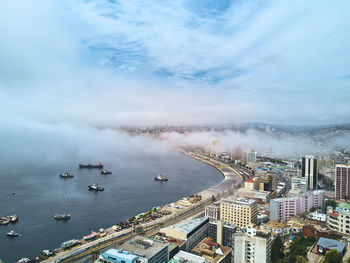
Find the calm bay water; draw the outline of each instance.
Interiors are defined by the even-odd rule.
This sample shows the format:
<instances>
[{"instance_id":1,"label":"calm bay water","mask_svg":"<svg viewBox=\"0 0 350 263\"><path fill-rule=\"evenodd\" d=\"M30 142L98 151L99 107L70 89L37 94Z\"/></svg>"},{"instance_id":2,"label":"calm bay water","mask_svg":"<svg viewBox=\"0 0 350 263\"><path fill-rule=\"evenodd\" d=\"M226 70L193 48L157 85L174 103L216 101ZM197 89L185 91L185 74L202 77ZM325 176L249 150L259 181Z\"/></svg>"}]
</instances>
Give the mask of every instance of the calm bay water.
<instances>
[{"instance_id":1,"label":"calm bay water","mask_svg":"<svg viewBox=\"0 0 350 263\"><path fill-rule=\"evenodd\" d=\"M0 171L0 216L17 214L21 217L18 223L0 227L0 258L6 262L15 262L22 257L33 257L39 255L43 249L51 249L59 247L62 242L74 238L80 238L93 230L110 227L117 222L128 218L145 211L155 206L168 204L190 194L198 192L218 183L222 180L221 174L214 168L178 153L171 153L164 155L154 155L150 154L130 156L128 163L120 160L105 162L98 160L104 163L105 168L112 171L113 175L101 175L99 169L78 169L78 162L71 162L56 164L31 164L2 167ZM68 222L58 222L52 217L58 213L71 213L72 217ZM88 185L95 181L106 188L104 192L94 192L88 191ZM158 175L160 171L170 180L165 183L155 182L153 177ZM60 179L58 174L67 170L75 176L71 179ZM11 230L21 233L24 237L8 238L5 234ZM12 192L16 193L13 197Z\"/></svg>"}]
</instances>

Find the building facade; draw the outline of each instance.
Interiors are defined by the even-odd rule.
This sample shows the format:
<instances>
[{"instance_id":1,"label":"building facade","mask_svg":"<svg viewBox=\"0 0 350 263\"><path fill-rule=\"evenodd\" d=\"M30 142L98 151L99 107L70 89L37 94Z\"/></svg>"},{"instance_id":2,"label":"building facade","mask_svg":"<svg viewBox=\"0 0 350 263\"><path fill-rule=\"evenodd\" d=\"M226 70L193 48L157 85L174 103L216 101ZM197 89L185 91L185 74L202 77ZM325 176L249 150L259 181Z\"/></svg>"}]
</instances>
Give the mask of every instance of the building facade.
<instances>
[{"instance_id":1,"label":"building facade","mask_svg":"<svg viewBox=\"0 0 350 263\"><path fill-rule=\"evenodd\" d=\"M225 246L229 246L231 247L233 243L233 235L236 231L237 228L236 225L232 225L225 223L220 224L220 220L216 222L210 222L209 226L208 237L210 237L216 242Z\"/></svg>"},{"instance_id":2,"label":"building facade","mask_svg":"<svg viewBox=\"0 0 350 263\"><path fill-rule=\"evenodd\" d=\"M227 223L236 225L239 227L245 227L249 225L255 225L257 222L257 202L254 200L241 198L233 196L229 196L229 197L221 199L220 204L220 219Z\"/></svg>"},{"instance_id":3,"label":"building facade","mask_svg":"<svg viewBox=\"0 0 350 263\"><path fill-rule=\"evenodd\" d=\"M321 190L314 190L316 191L306 192L296 196L284 198L278 198L270 200L270 219L277 221L285 221L285 222L289 220L291 216L298 215L310 211L311 208L323 208L325 201L325 191Z\"/></svg>"},{"instance_id":4,"label":"building facade","mask_svg":"<svg viewBox=\"0 0 350 263\"><path fill-rule=\"evenodd\" d=\"M327 224L329 228L335 231L346 234L350 234L350 204L348 203L342 203L337 206L335 210L332 209L332 207L328 207L327 210Z\"/></svg>"},{"instance_id":5,"label":"building facade","mask_svg":"<svg viewBox=\"0 0 350 263\"><path fill-rule=\"evenodd\" d=\"M292 190L296 190L304 192L307 191L307 178L303 177L293 177L292 179L291 188Z\"/></svg>"},{"instance_id":6,"label":"building facade","mask_svg":"<svg viewBox=\"0 0 350 263\"><path fill-rule=\"evenodd\" d=\"M307 180L307 189L310 190L316 190L318 185L318 169L319 171L318 163L318 159L313 156L306 156L302 158L302 171L301 176Z\"/></svg>"},{"instance_id":7,"label":"building facade","mask_svg":"<svg viewBox=\"0 0 350 263\"><path fill-rule=\"evenodd\" d=\"M350 165L336 165L335 170L335 191L336 199L344 199L348 197L350 197Z\"/></svg>"},{"instance_id":8,"label":"building facade","mask_svg":"<svg viewBox=\"0 0 350 263\"><path fill-rule=\"evenodd\" d=\"M220 203L218 202L211 205L205 206L205 217L208 217L210 221L216 221L220 219Z\"/></svg>"},{"instance_id":9,"label":"building facade","mask_svg":"<svg viewBox=\"0 0 350 263\"><path fill-rule=\"evenodd\" d=\"M238 233L234 234L234 244L233 261L236 263L245 263L249 262L254 263L267 263L271 262L271 245L272 241L271 234L267 232L259 231L255 231L254 233L248 234L247 232L243 233Z\"/></svg>"}]
</instances>

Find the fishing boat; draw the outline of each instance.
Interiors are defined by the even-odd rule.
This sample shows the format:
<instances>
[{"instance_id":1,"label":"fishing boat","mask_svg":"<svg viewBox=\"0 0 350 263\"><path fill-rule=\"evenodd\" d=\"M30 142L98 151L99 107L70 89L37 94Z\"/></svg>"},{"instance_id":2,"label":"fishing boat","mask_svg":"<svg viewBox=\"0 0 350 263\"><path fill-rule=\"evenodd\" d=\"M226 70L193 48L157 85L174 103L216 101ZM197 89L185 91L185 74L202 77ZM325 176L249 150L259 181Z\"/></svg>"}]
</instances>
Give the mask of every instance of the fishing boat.
<instances>
[{"instance_id":1,"label":"fishing boat","mask_svg":"<svg viewBox=\"0 0 350 263\"><path fill-rule=\"evenodd\" d=\"M21 235L12 230L10 232L6 233L7 236L12 237L16 237L21 236Z\"/></svg>"},{"instance_id":2,"label":"fishing boat","mask_svg":"<svg viewBox=\"0 0 350 263\"><path fill-rule=\"evenodd\" d=\"M79 240L73 239L71 240L66 241L61 244L61 248L66 249L70 248L77 245L81 243Z\"/></svg>"},{"instance_id":3,"label":"fishing boat","mask_svg":"<svg viewBox=\"0 0 350 263\"><path fill-rule=\"evenodd\" d=\"M66 171L60 174L61 179L62 178L73 178L74 176L70 174Z\"/></svg>"},{"instance_id":4,"label":"fishing boat","mask_svg":"<svg viewBox=\"0 0 350 263\"><path fill-rule=\"evenodd\" d=\"M101 172L101 174L105 174L104 175L108 174L112 174L112 172L105 169L104 168Z\"/></svg>"},{"instance_id":5,"label":"fishing boat","mask_svg":"<svg viewBox=\"0 0 350 263\"><path fill-rule=\"evenodd\" d=\"M168 181L168 179L163 177L161 172L159 175L155 177L155 181Z\"/></svg>"},{"instance_id":6,"label":"fishing boat","mask_svg":"<svg viewBox=\"0 0 350 263\"><path fill-rule=\"evenodd\" d=\"M97 237L97 232L92 231L92 233L83 237L84 240L90 240L96 237Z\"/></svg>"},{"instance_id":7,"label":"fishing boat","mask_svg":"<svg viewBox=\"0 0 350 263\"><path fill-rule=\"evenodd\" d=\"M99 186L95 181L94 184L88 186L89 190L96 191L104 191L104 187Z\"/></svg>"}]
</instances>

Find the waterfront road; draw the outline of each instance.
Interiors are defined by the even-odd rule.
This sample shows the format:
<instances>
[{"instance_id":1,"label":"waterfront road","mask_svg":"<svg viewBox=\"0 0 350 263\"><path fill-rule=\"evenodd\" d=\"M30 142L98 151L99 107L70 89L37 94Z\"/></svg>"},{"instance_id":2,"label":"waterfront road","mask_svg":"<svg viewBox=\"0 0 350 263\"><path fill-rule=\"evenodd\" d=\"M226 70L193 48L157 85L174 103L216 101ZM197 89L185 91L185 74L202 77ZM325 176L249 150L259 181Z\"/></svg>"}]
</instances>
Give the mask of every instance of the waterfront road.
<instances>
[{"instance_id":1,"label":"waterfront road","mask_svg":"<svg viewBox=\"0 0 350 263\"><path fill-rule=\"evenodd\" d=\"M210 204L215 200L211 198L213 196L217 197L215 199L232 194L235 189L237 189L242 181L242 176L233 168L223 163L201 155L184 152L184 154L215 167L223 174L224 180L218 184L210 188L199 193L202 197L202 201L189 207L172 214L150 222L148 223L141 224L146 234L159 230L162 227L171 225L195 215L204 211L205 206ZM111 227L105 231L109 234L102 238L86 242L84 240L82 245L74 247L69 250L61 251L56 256L41 262L65 262L63 263L79 262L87 257L93 260L96 260L99 254L109 248L116 247L121 243L135 235L131 228L122 230L116 233Z\"/></svg>"}]
</instances>

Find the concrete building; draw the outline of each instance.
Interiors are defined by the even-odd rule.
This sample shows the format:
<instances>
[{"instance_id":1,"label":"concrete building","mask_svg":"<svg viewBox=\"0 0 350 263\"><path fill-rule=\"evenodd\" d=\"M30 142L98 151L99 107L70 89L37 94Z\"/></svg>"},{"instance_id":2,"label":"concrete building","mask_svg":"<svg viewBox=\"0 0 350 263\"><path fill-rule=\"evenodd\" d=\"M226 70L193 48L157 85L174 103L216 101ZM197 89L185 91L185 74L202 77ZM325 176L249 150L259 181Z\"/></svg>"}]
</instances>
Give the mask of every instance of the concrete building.
<instances>
[{"instance_id":1,"label":"concrete building","mask_svg":"<svg viewBox=\"0 0 350 263\"><path fill-rule=\"evenodd\" d=\"M323 208L325 201L325 191L321 190L314 190L316 191L307 192L299 194L300 195L284 198L278 198L270 200L270 219L277 221L288 221L292 215L293 216L298 215L310 211L312 207L319 208Z\"/></svg>"},{"instance_id":2,"label":"concrete building","mask_svg":"<svg viewBox=\"0 0 350 263\"><path fill-rule=\"evenodd\" d=\"M212 238L214 241L225 246L232 246L233 235L236 231L237 227L236 225L232 225L227 223L222 223L224 222L220 220L216 222L210 222L209 226L208 237Z\"/></svg>"},{"instance_id":3,"label":"concrete building","mask_svg":"<svg viewBox=\"0 0 350 263\"><path fill-rule=\"evenodd\" d=\"M292 180L291 186L291 190L296 190L304 192L307 191L307 178L303 177L293 177Z\"/></svg>"},{"instance_id":4,"label":"concrete building","mask_svg":"<svg viewBox=\"0 0 350 263\"><path fill-rule=\"evenodd\" d=\"M192 253L193 253L200 256L205 258L207 263L231 263L231 257L232 249L229 247L221 245L215 242L212 238L208 237L206 237L194 248L192 249Z\"/></svg>"},{"instance_id":5,"label":"concrete building","mask_svg":"<svg viewBox=\"0 0 350 263\"><path fill-rule=\"evenodd\" d=\"M195 255L191 253L186 252L181 250L167 263L206 263L206 262L205 258L197 255Z\"/></svg>"},{"instance_id":6,"label":"concrete building","mask_svg":"<svg viewBox=\"0 0 350 263\"><path fill-rule=\"evenodd\" d=\"M245 187L244 188L248 190L258 190L259 186L259 178L255 177L256 178L251 178L245 181L244 184Z\"/></svg>"},{"instance_id":7,"label":"concrete building","mask_svg":"<svg viewBox=\"0 0 350 263\"><path fill-rule=\"evenodd\" d=\"M216 221L220 219L220 202L217 202L211 205L205 206L205 217L208 217L210 221Z\"/></svg>"},{"instance_id":8,"label":"concrete building","mask_svg":"<svg viewBox=\"0 0 350 263\"><path fill-rule=\"evenodd\" d=\"M326 222L327 220L327 214L323 213L320 212L316 210L317 211L312 212L308 214L308 218L310 218L310 219L319 221Z\"/></svg>"},{"instance_id":9,"label":"concrete building","mask_svg":"<svg viewBox=\"0 0 350 263\"><path fill-rule=\"evenodd\" d=\"M237 225L239 227L245 227L249 225L253 225L257 223L257 203L255 200L240 198L233 196L229 196L229 197L221 199L220 206L220 217L224 222Z\"/></svg>"},{"instance_id":10,"label":"concrete building","mask_svg":"<svg viewBox=\"0 0 350 263\"><path fill-rule=\"evenodd\" d=\"M234 194L238 197L251 199L255 200L259 203L268 203L270 202L271 194L269 191L253 190L249 190L245 188L241 188L237 190L238 191Z\"/></svg>"},{"instance_id":11,"label":"concrete building","mask_svg":"<svg viewBox=\"0 0 350 263\"><path fill-rule=\"evenodd\" d=\"M185 240L185 251L191 251L195 245L199 243L203 238L207 236L208 232L209 224L209 219L205 217L195 218L197 219L186 220L171 226L160 229L160 232L164 233L166 236L171 237L182 240Z\"/></svg>"},{"instance_id":12,"label":"concrete building","mask_svg":"<svg viewBox=\"0 0 350 263\"><path fill-rule=\"evenodd\" d=\"M134 236L131 240L124 243L118 247L119 250L128 251L128 253L140 256L141 257L147 259L146 263L163 263L169 261L169 253L168 242L161 241L148 238L140 236Z\"/></svg>"},{"instance_id":13,"label":"concrete building","mask_svg":"<svg viewBox=\"0 0 350 263\"><path fill-rule=\"evenodd\" d=\"M350 165L336 165L335 170L335 191L336 199L345 199L346 197L350 197Z\"/></svg>"},{"instance_id":14,"label":"concrete building","mask_svg":"<svg viewBox=\"0 0 350 263\"><path fill-rule=\"evenodd\" d=\"M242 148L238 146L237 147L233 147L232 149L231 160L236 161L242 160L243 154Z\"/></svg>"},{"instance_id":15,"label":"concrete building","mask_svg":"<svg viewBox=\"0 0 350 263\"><path fill-rule=\"evenodd\" d=\"M336 249L339 253L340 255L344 255L346 248L346 243L341 242L337 240L320 237L318 241L317 242L317 254L325 255L328 251L332 249Z\"/></svg>"},{"instance_id":16,"label":"concrete building","mask_svg":"<svg viewBox=\"0 0 350 263\"><path fill-rule=\"evenodd\" d=\"M256 162L256 157L257 153L254 151L250 151L246 152L246 162L247 164L251 162L254 163Z\"/></svg>"},{"instance_id":17,"label":"concrete building","mask_svg":"<svg viewBox=\"0 0 350 263\"><path fill-rule=\"evenodd\" d=\"M313 156L306 156L302 158L302 168L301 177L306 178L307 182L307 189L310 190L316 190L318 186L318 173L319 169L318 164L318 159Z\"/></svg>"},{"instance_id":18,"label":"concrete building","mask_svg":"<svg viewBox=\"0 0 350 263\"><path fill-rule=\"evenodd\" d=\"M327 224L329 228L335 231L346 234L350 234L350 203L342 203L337 206L335 210L334 211L332 207L327 207Z\"/></svg>"},{"instance_id":19,"label":"concrete building","mask_svg":"<svg viewBox=\"0 0 350 263\"><path fill-rule=\"evenodd\" d=\"M136 255L127 251L114 249L112 248L113 249L109 249L99 256L98 262L101 263L141 263L139 262L147 263L147 259L144 258L138 255Z\"/></svg>"},{"instance_id":20,"label":"concrete building","mask_svg":"<svg viewBox=\"0 0 350 263\"><path fill-rule=\"evenodd\" d=\"M234 233L234 246L233 259L235 263L245 263L249 262L254 263L267 263L271 262L271 242L272 244L271 234L268 232L260 230L255 231L251 231L250 233L246 232L242 233Z\"/></svg>"}]
</instances>

